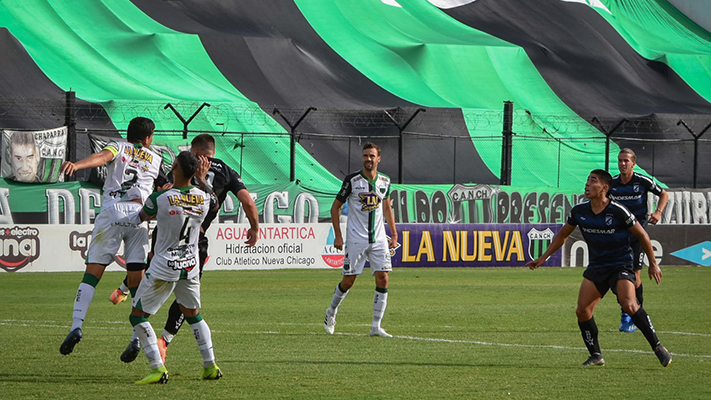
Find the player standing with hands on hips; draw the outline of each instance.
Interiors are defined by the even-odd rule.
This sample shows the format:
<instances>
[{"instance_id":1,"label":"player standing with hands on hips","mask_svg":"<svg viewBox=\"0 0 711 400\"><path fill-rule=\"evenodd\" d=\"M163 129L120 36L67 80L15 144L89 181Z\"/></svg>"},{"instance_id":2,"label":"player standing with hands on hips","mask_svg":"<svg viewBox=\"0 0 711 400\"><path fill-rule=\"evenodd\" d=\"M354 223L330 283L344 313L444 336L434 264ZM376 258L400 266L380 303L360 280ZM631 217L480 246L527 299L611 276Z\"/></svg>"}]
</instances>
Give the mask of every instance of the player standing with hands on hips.
<instances>
[{"instance_id":1,"label":"player standing with hands on hips","mask_svg":"<svg viewBox=\"0 0 711 400\"><path fill-rule=\"evenodd\" d=\"M381 157L379 146L369 142L364 145L362 155L363 169L345 177L342 187L333 203L331 210L332 223L335 237L334 247L345 252L342 281L336 287L324 321L324 328L329 335L334 333L338 308L354 283L357 276L363 272L365 262L369 260L372 273L375 277L376 286L373 305L371 336L392 337L380 326L387 305L389 274L392 269L391 258L389 249L397 246L398 236L390 200L390 178L377 170ZM347 223L347 240L345 247L340 227L340 209L346 201L350 202ZM384 219L390 228L391 238L387 238L384 226Z\"/></svg>"},{"instance_id":2,"label":"player standing with hands on hips","mask_svg":"<svg viewBox=\"0 0 711 400\"><path fill-rule=\"evenodd\" d=\"M671 355L658 339L650 318L645 311L637 302L635 296L635 275L632 265L632 252L629 241L630 232L638 238L650 261L649 276L660 284L662 273L654 257L651 243L647 234L633 214L623 206L607 197L613 179L607 171L596 169L589 174L585 187L585 196L590 200L573 206L566 223L555 236L551 244L542 256L527 263L530 269L536 269L555 252L560 249L574 230L578 226L589 249L589 264L583 274L584 278L579 291L576 313L580 330L590 356L581 366L600 366L605 364L598 340L598 329L593 316L594 308L610 288L617 296L618 302L647 339L659 361L665 367L671 363L672 359Z\"/></svg>"},{"instance_id":3,"label":"player standing with hands on hips","mask_svg":"<svg viewBox=\"0 0 711 400\"><path fill-rule=\"evenodd\" d=\"M648 223L655 225L660 219L668 201L668 193L648 177L637 173L633 170L636 163L636 154L630 148L623 148L618 155L618 167L620 174L614 177L610 191L610 198L628 208L635 216L644 229ZM630 235L630 243L633 253L633 266L636 277L636 296L639 306L643 306L643 288L641 278L644 254L641 243L635 235ZM637 330L629 315L622 310L619 330L625 332L633 332ZM660 197L655 212L648 214L647 195L648 191Z\"/></svg>"}]
</instances>

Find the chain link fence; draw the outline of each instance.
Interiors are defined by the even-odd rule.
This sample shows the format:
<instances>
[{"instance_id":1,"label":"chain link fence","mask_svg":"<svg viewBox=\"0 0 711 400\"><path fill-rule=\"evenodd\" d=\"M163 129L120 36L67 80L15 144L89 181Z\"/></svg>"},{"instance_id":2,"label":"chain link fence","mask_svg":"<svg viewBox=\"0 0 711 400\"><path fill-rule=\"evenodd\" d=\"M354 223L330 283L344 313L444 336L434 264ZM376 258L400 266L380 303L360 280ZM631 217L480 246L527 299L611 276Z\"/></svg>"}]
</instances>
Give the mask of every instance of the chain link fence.
<instances>
[{"instance_id":1,"label":"chain link fence","mask_svg":"<svg viewBox=\"0 0 711 400\"><path fill-rule=\"evenodd\" d=\"M75 123L76 141L74 155L78 160L91 153L88 137L90 133L106 136L125 136L125 128L133 117L142 114L159 122L158 136L180 140L187 129L191 137L199 133L210 133L220 139L244 176L249 168L268 169L275 171L266 183L279 183L290 180L291 159L302 169L319 163L338 178L361 168L361 150L364 142L373 141L383 149L383 158L380 168L396 182L411 183L481 183L498 184L501 171L503 111L480 110L399 108L385 109L313 109L277 106L272 109L263 109L257 106L192 102L163 103L159 102L110 102L99 104L77 100L69 106L66 96L53 99L0 98L0 129L40 130ZM588 115L548 115L517 109L512 114L512 134L513 185L528 186L543 182L546 186L567 188L580 180L579 172L591 166L608 169L614 175L617 171L616 162L618 149L629 147L636 152L640 169L672 187L711 187L711 138L707 131L711 125L711 115L679 115L665 114L619 117ZM293 157L290 150L291 131L298 146ZM295 178L303 181L310 179L301 172ZM188 125L184 123L195 111L199 111Z\"/></svg>"}]
</instances>

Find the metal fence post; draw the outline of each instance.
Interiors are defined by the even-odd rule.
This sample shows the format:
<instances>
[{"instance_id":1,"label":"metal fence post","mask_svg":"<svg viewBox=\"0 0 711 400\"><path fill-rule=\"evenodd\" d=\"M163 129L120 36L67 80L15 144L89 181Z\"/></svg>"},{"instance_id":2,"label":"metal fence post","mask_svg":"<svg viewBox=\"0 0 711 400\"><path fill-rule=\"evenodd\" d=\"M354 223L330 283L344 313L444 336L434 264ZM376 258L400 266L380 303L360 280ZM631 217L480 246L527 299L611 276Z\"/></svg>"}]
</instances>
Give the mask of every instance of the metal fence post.
<instances>
[{"instance_id":1,"label":"metal fence post","mask_svg":"<svg viewBox=\"0 0 711 400\"><path fill-rule=\"evenodd\" d=\"M76 161L77 151L76 124L76 96L74 91L70 90L65 93L65 125L67 128L67 136L66 159L72 161ZM67 178L70 180L75 180L75 174L72 176Z\"/></svg>"},{"instance_id":2,"label":"metal fence post","mask_svg":"<svg viewBox=\"0 0 711 400\"><path fill-rule=\"evenodd\" d=\"M500 179L500 185L511 185L512 173L512 148L513 146L512 141L513 133L512 129L513 123L513 102L509 101L504 101L503 129L502 134L502 151Z\"/></svg>"},{"instance_id":3,"label":"metal fence post","mask_svg":"<svg viewBox=\"0 0 711 400\"><path fill-rule=\"evenodd\" d=\"M605 156L605 171L609 171L610 151L610 147L611 137L613 134L620 126L628 121L625 117L616 124L610 131L606 131L604 126L600 120L596 116L591 119L591 123L597 122L602 133L606 135Z\"/></svg>"},{"instance_id":4,"label":"metal fence post","mask_svg":"<svg viewBox=\"0 0 711 400\"><path fill-rule=\"evenodd\" d=\"M210 104L204 103L193 113L191 117L186 120L183 117L172 105L171 103L167 103L164 108L165 109L170 108L183 124L183 139L187 139L188 135L188 126L195 117L205 106L210 107Z\"/></svg>"},{"instance_id":5,"label":"metal fence post","mask_svg":"<svg viewBox=\"0 0 711 400\"><path fill-rule=\"evenodd\" d=\"M711 123L706 126L698 135L681 119L677 122L677 126L681 124L686 128L689 133L693 136L694 140L694 148L693 171L693 188L697 188L698 158L698 145L700 137L711 127Z\"/></svg>"},{"instance_id":6,"label":"metal fence post","mask_svg":"<svg viewBox=\"0 0 711 400\"><path fill-rule=\"evenodd\" d=\"M397 128L399 132L398 145L398 183L400 184L404 183L403 176L403 134L405 129L420 112L426 112L426 109L422 108L418 108L410 117L405 123L404 125L400 125L390 113L386 110L384 110L385 113L390 119Z\"/></svg>"},{"instance_id":7,"label":"metal fence post","mask_svg":"<svg viewBox=\"0 0 711 400\"><path fill-rule=\"evenodd\" d=\"M314 107L309 107L293 125L291 123L281 112L278 108L275 107L272 114L281 116L282 118L290 128L290 181L294 182L296 180L295 175L295 163L296 141L297 143L296 134L296 129L299 125L311 111L315 111L318 110Z\"/></svg>"}]
</instances>

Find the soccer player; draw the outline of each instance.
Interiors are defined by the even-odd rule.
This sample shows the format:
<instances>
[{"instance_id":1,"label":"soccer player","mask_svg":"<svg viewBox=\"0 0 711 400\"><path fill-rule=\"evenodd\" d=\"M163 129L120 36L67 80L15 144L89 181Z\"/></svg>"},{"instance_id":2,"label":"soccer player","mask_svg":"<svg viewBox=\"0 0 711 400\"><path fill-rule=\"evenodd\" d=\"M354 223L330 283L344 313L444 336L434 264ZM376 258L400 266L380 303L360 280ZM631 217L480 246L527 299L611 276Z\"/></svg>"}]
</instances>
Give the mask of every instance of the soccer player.
<instances>
[{"instance_id":1,"label":"soccer player","mask_svg":"<svg viewBox=\"0 0 711 400\"><path fill-rule=\"evenodd\" d=\"M334 333L338 308L354 283L357 276L363 272L365 262L370 261L371 272L375 277L376 288L374 297L371 336L393 337L380 326L387 305L389 274L392 268L389 249L397 246L398 235L390 200L390 178L377 170L381 157L379 146L369 142L364 145L362 155L363 169L345 177L342 187L335 199L331 208L331 215L334 234L334 247L345 252L344 264L342 268L342 279L335 289L330 305L326 312L324 327L328 334ZM344 251L344 243L340 227L340 209L347 200L349 205L347 221L347 238ZM383 220L387 221L392 237L387 240Z\"/></svg>"},{"instance_id":2,"label":"soccer player","mask_svg":"<svg viewBox=\"0 0 711 400\"><path fill-rule=\"evenodd\" d=\"M636 161L636 154L630 148L623 148L618 155L618 168L620 173L614 177L610 191L610 198L628 208L644 228L647 223L656 224L661 218L662 213L668 201L668 193L650 178L633 171ZM644 255L640 241L634 235L630 235L630 243L633 253L633 265L636 276L636 296L639 306L643 306L643 288L641 278ZM633 332L637 330L629 315L622 311L619 330L625 332ZM647 195L648 191L660 197L655 212L648 214Z\"/></svg>"},{"instance_id":3,"label":"soccer player","mask_svg":"<svg viewBox=\"0 0 711 400\"><path fill-rule=\"evenodd\" d=\"M76 293L70 332L59 348L62 355L70 354L77 343L81 341L83 324L97 285L107 265L111 263L122 242L124 243L129 286L133 294L143 275L148 247L148 226L143 223L134 224L127 220L128 216L139 212L145 200L152 191L160 172L161 156L149 148L152 142L155 126L152 120L142 117L137 117L130 121L127 131L127 141L119 140L108 143L100 152L93 154L78 162L65 161L60 168L61 173L71 175L78 170L102 166L108 163L108 173L103 187L102 210L96 218L92 235L92 240L87 253L85 274Z\"/></svg>"},{"instance_id":4,"label":"soccer player","mask_svg":"<svg viewBox=\"0 0 711 400\"><path fill-rule=\"evenodd\" d=\"M208 213L217 206L217 202L211 195L191 185L191 180L198 168L200 161L188 151L182 151L176 158L172 167L174 186L167 190L154 193L147 199L143 209L134 217L143 221L156 217L158 228L154 255L133 299L133 306L130 318L152 370L145 378L135 383L140 384L166 383L169 376L160 355L155 333L148 319L150 315L155 314L173 292L182 311L191 327L203 360L202 379L215 380L221 377L222 373L215 361L210 329L200 314L200 305L199 252L198 245L201 225Z\"/></svg>"},{"instance_id":5,"label":"soccer player","mask_svg":"<svg viewBox=\"0 0 711 400\"><path fill-rule=\"evenodd\" d=\"M250 225L245 243L248 246L254 246L258 240L259 226L257 208L239 174L231 168L223 161L215 157L215 140L210 134L200 134L191 141L191 153L199 158L202 162L210 163L205 178L196 174L196 178L200 178L200 184L211 189L217 198L219 206L216 210L209 212L201 226L199 245L199 252L200 262L199 275L202 276L203 268L208 256L208 239L204 234L217 216L219 208L225 200L228 192L232 192L240 202ZM184 321L184 317L176 299L170 307L168 318L161 336L158 340L158 345L164 364L166 355L167 347L178 332Z\"/></svg>"},{"instance_id":6,"label":"soccer player","mask_svg":"<svg viewBox=\"0 0 711 400\"><path fill-rule=\"evenodd\" d=\"M629 315L648 341L663 367L667 367L672 360L671 355L658 339L650 318L635 298L635 275L632 265L632 252L629 242L629 233L634 234L639 240L650 261L649 276L659 284L663 275L654 257L652 245L646 232L633 214L623 206L607 197L612 181L610 174L604 170L596 169L589 174L585 187L585 195L589 200L573 207L566 223L555 236L551 244L541 257L527 263L530 269L536 269L549 257L562 246L578 225L589 248L589 264L583 274L584 278L579 291L576 313L580 330L590 356L581 366L600 366L605 364L598 340L598 329L593 316L594 308L610 288L617 296L618 302Z\"/></svg>"}]
</instances>

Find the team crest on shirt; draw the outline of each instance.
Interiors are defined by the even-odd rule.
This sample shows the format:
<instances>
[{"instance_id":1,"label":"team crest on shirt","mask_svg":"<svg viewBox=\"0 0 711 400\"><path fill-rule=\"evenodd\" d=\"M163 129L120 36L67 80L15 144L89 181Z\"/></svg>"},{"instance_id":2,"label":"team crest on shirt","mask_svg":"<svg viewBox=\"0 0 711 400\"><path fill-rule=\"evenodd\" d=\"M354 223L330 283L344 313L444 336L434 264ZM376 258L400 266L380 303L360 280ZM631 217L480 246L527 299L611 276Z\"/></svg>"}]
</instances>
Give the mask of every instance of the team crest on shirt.
<instances>
[{"instance_id":1,"label":"team crest on shirt","mask_svg":"<svg viewBox=\"0 0 711 400\"><path fill-rule=\"evenodd\" d=\"M533 228L527 233L528 241L528 253L532 260L539 258L545 252L552 242L555 233L549 228L542 231Z\"/></svg>"},{"instance_id":2,"label":"team crest on shirt","mask_svg":"<svg viewBox=\"0 0 711 400\"><path fill-rule=\"evenodd\" d=\"M360 193L359 195L362 206L361 211L371 211L377 209L382 201L382 199L375 193L371 191L366 193Z\"/></svg>"},{"instance_id":3,"label":"team crest on shirt","mask_svg":"<svg viewBox=\"0 0 711 400\"><path fill-rule=\"evenodd\" d=\"M638 183L636 183L633 185L633 189L635 193L641 192L640 191L640 187Z\"/></svg>"},{"instance_id":4,"label":"team crest on shirt","mask_svg":"<svg viewBox=\"0 0 711 400\"><path fill-rule=\"evenodd\" d=\"M605 223L606 225L611 226L613 223L613 216L611 215L606 215L605 219Z\"/></svg>"}]
</instances>

